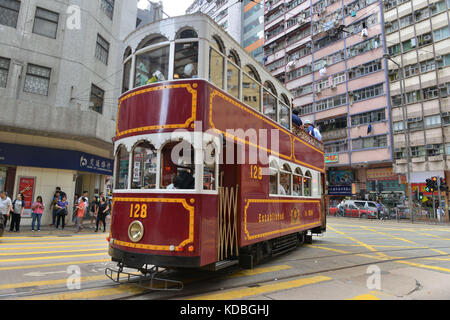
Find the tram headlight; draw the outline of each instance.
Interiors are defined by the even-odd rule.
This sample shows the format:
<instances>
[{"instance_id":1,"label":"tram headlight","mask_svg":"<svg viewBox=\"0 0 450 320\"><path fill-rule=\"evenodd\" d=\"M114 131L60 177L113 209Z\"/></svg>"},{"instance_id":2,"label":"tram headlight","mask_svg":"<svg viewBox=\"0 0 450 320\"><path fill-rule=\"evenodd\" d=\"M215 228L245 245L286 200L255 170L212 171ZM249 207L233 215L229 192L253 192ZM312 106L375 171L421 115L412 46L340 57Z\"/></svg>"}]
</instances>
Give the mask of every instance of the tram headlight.
<instances>
[{"instance_id":1,"label":"tram headlight","mask_svg":"<svg viewBox=\"0 0 450 320\"><path fill-rule=\"evenodd\" d=\"M144 234L144 228L143 224L139 221L135 221L131 223L128 230L128 234L131 241L135 242L139 242L142 238Z\"/></svg>"}]
</instances>

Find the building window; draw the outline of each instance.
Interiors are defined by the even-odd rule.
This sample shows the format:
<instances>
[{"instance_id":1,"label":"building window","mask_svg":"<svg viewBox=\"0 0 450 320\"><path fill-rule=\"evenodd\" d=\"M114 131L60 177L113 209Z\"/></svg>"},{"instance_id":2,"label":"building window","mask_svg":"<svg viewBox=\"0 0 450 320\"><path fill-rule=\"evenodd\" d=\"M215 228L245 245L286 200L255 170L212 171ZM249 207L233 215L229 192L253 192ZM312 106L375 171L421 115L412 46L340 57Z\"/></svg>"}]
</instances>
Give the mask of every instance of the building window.
<instances>
[{"instance_id":1,"label":"building window","mask_svg":"<svg viewBox=\"0 0 450 320\"><path fill-rule=\"evenodd\" d=\"M415 147L411 147L411 157L422 157L426 155L426 153L425 146L413 146Z\"/></svg>"},{"instance_id":2,"label":"building window","mask_svg":"<svg viewBox=\"0 0 450 320\"><path fill-rule=\"evenodd\" d=\"M416 117L414 118L409 118L407 122L408 128L408 129L412 131L417 130L422 130L423 128L423 118L421 117Z\"/></svg>"},{"instance_id":3,"label":"building window","mask_svg":"<svg viewBox=\"0 0 450 320\"><path fill-rule=\"evenodd\" d=\"M101 0L101 8L108 17L112 20L113 18L114 8L115 0Z\"/></svg>"},{"instance_id":4,"label":"building window","mask_svg":"<svg viewBox=\"0 0 450 320\"><path fill-rule=\"evenodd\" d=\"M325 151L325 153L339 153L348 152L348 142L347 140L343 140L341 141L332 143L324 145Z\"/></svg>"},{"instance_id":5,"label":"building window","mask_svg":"<svg viewBox=\"0 0 450 320\"><path fill-rule=\"evenodd\" d=\"M393 56L401 53L401 45L399 44L395 44L395 45L388 47L388 51L390 56Z\"/></svg>"},{"instance_id":6,"label":"building window","mask_svg":"<svg viewBox=\"0 0 450 320\"><path fill-rule=\"evenodd\" d=\"M101 61L106 65L108 64L108 60L109 50L110 44L103 38L99 35L97 35L97 41L96 46L95 57L99 59Z\"/></svg>"},{"instance_id":7,"label":"building window","mask_svg":"<svg viewBox=\"0 0 450 320\"><path fill-rule=\"evenodd\" d=\"M105 91L92 84L91 91L90 102L90 106L88 107L92 110L101 114L103 113L104 95Z\"/></svg>"},{"instance_id":8,"label":"building window","mask_svg":"<svg viewBox=\"0 0 450 320\"><path fill-rule=\"evenodd\" d=\"M382 110L378 110L364 113L352 116L351 120L352 124L352 126L363 125L372 123L377 122L384 121L386 120L386 116L385 109L380 109Z\"/></svg>"},{"instance_id":9,"label":"building window","mask_svg":"<svg viewBox=\"0 0 450 320\"><path fill-rule=\"evenodd\" d=\"M441 124L441 119L440 115L432 115L434 116L429 116L425 117L425 124L427 128L439 127Z\"/></svg>"},{"instance_id":10,"label":"building window","mask_svg":"<svg viewBox=\"0 0 450 320\"><path fill-rule=\"evenodd\" d=\"M355 139L352 142L352 149L355 150L365 149L372 148L378 148L387 147L387 135L379 135L381 136L370 137Z\"/></svg>"},{"instance_id":11,"label":"building window","mask_svg":"<svg viewBox=\"0 0 450 320\"><path fill-rule=\"evenodd\" d=\"M433 31L434 39L435 42L438 41L448 38L450 34L450 27L449 26Z\"/></svg>"},{"instance_id":12,"label":"building window","mask_svg":"<svg viewBox=\"0 0 450 320\"><path fill-rule=\"evenodd\" d=\"M5 88L6 88L8 77L10 65L10 59L8 59L0 57L0 87Z\"/></svg>"},{"instance_id":13,"label":"building window","mask_svg":"<svg viewBox=\"0 0 450 320\"><path fill-rule=\"evenodd\" d=\"M349 78L350 80L376 72L382 70L382 66L381 59L378 59L365 64L360 65L349 70Z\"/></svg>"},{"instance_id":14,"label":"building window","mask_svg":"<svg viewBox=\"0 0 450 320\"><path fill-rule=\"evenodd\" d=\"M300 106L299 115L304 115L313 113L313 105L312 103L301 107Z\"/></svg>"},{"instance_id":15,"label":"building window","mask_svg":"<svg viewBox=\"0 0 450 320\"><path fill-rule=\"evenodd\" d=\"M419 64L411 64L413 65L408 65L404 67L404 76L405 78L417 75L419 74Z\"/></svg>"},{"instance_id":16,"label":"building window","mask_svg":"<svg viewBox=\"0 0 450 320\"><path fill-rule=\"evenodd\" d=\"M427 156L436 156L440 155L444 153L444 145L442 144L431 144L433 145L428 145L426 146L426 150Z\"/></svg>"},{"instance_id":17,"label":"building window","mask_svg":"<svg viewBox=\"0 0 450 320\"><path fill-rule=\"evenodd\" d=\"M44 36L50 38L56 39L57 31L58 26L59 14L45 9L40 8L36 8L35 21L34 19L33 33Z\"/></svg>"},{"instance_id":18,"label":"building window","mask_svg":"<svg viewBox=\"0 0 450 320\"><path fill-rule=\"evenodd\" d=\"M398 121L400 122L394 122L393 125L393 129L395 133L403 131L404 126L403 125L403 121Z\"/></svg>"},{"instance_id":19,"label":"building window","mask_svg":"<svg viewBox=\"0 0 450 320\"><path fill-rule=\"evenodd\" d=\"M346 104L347 102L346 94L345 94L337 96L318 101L316 105L317 105L317 112L332 108L341 106Z\"/></svg>"},{"instance_id":20,"label":"building window","mask_svg":"<svg viewBox=\"0 0 450 320\"><path fill-rule=\"evenodd\" d=\"M364 53L371 50L376 49L380 47L380 38L381 37L377 36L375 37L367 40L357 44L347 49L347 53L349 59L353 57Z\"/></svg>"},{"instance_id":21,"label":"building window","mask_svg":"<svg viewBox=\"0 0 450 320\"><path fill-rule=\"evenodd\" d=\"M364 100L369 99L383 95L383 84L379 84L358 90L353 91L354 97L354 102L356 102Z\"/></svg>"},{"instance_id":22,"label":"building window","mask_svg":"<svg viewBox=\"0 0 450 320\"><path fill-rule=\"evenodd\" d=\"M433 58L432 60L430 60L424 61L420 63L421 73L423 73L435 70L435 62Z\"/></svg>"},{"instance_id":23,"label":"building window","mask_svg":"<svg viewBox=\"0 0 450 320\"><path fill-rule=\"evenodd\" d=\"M27 65L27 71L24 83L24 92L42 95L46 96L48 95L51 70L50 68L29 64Z\"/></svg>"},{"instance_id":24,"label":"building window","mask_svg":"<svg viewBox=\"0 0 450 320\"><path fill-rule=\"evenodd\" d=\"M17 24L20 7L20 1L14 0L0 0L0 25L3 25L15 28L17 27Z\"/></svg>"}]
</instances>

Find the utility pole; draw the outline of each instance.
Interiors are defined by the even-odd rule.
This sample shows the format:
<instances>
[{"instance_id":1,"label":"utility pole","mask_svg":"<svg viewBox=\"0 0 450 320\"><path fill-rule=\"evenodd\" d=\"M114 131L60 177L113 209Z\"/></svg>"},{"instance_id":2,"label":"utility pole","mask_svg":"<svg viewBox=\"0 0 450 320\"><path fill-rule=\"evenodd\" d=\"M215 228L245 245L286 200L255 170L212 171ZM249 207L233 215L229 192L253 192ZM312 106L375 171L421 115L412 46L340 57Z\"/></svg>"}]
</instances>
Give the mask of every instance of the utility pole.
<instances>
[{"instance_id":1,"label":"utility pole","mask_svg":"<svg viewBox=\"0 0 450 320\"><path fill-rule=\"evenodd\" d=\"M441 177L439 176L437 177L438 193L439 204L438 207L439 213L438 215L439 223L441 223L441 214L443 211L441 209L442 204L441 201Z\"/></svg>"}]
</instances>

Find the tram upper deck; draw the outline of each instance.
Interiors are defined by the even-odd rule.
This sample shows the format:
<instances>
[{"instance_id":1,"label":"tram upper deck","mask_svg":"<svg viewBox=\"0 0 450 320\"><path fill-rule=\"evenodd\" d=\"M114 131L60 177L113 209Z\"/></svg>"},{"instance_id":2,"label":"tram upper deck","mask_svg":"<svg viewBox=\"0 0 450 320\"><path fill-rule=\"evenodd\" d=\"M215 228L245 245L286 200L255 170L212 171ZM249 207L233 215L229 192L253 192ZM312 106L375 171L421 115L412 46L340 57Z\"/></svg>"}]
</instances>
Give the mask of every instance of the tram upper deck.
<instances>
[{"instance_id":1,"label":"tram upper deck","mask_svg":"<svg viewBox=\"0 0 450 320\"><path fill-rule=\"evenodd\" d=\"M201 109L201 105L208 105L209 101L200 101L212 97L192 92L207 88L211 83L219 96L225 94L246 106L253 112L252 116L258 117L271 124L270 128L278 128L282 131L291 133L323 152L323 144L292 123L292 94L219 26L209 17L201 13L189 15L171 18L144 26L130 34L125 40L127 47L124 57L123 94L120 99L117 120L116 141L128 136L154 132L168 131L181 128L192 130L195 128L188 121L203 120L201 114L207 111ZM147 122L142 110L150 105L162 107L158 110L153 110L153 120ZM233 128L243 128L250 117L235 115L239 118L233 120ZM188 108L186 101L190 101L190 118L182 119L183 107ZM165 106L163 101L170 101L169 105ZM197 107L194 111L192 105Z\"/></svg>"}]
</instances>

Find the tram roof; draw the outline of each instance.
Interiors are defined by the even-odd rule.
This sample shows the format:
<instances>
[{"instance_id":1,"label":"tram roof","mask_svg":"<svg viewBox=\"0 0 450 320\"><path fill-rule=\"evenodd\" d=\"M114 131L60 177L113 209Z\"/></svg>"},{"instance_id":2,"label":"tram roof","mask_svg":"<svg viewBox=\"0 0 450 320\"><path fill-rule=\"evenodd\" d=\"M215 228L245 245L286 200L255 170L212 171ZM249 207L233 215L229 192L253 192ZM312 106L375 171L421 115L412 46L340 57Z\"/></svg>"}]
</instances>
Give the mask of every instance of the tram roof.
<instances>
[{"instance_id":1,"label":"tram roof","mask_svg":"<svg viewBox=\"0 0 450 320\"><path fill-rule=\"evenodd\" d=\"M227 56L232 49L237 53L241 62L239 66L244 67L248 65L254 67L260 76L262 86L267 81L271 82L274 86L279 97L284 93L291 103L293 99L292 93L259 62L250 54L233 38L209 16L201 12L197 12L192 14L168 18L155 22L144 25L130 33L124 40L125 46L132 48L133 54L141 41L150 35L161 35L165 37L170 41L173 41L180 30L191 27L196 31L199 39L205 39L211 43L213 36L217 36L222 40Z\"/></svg>"}]
</instances>

